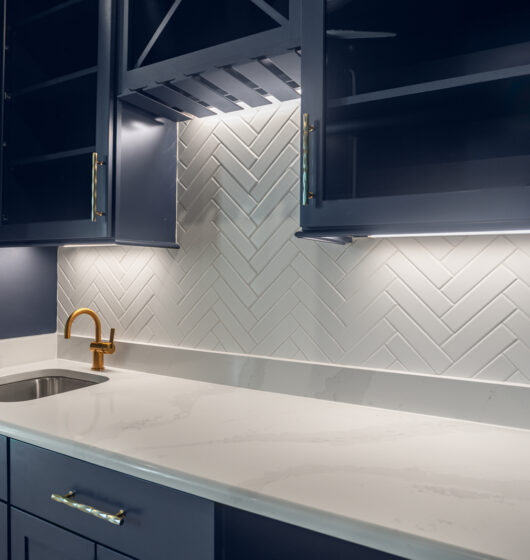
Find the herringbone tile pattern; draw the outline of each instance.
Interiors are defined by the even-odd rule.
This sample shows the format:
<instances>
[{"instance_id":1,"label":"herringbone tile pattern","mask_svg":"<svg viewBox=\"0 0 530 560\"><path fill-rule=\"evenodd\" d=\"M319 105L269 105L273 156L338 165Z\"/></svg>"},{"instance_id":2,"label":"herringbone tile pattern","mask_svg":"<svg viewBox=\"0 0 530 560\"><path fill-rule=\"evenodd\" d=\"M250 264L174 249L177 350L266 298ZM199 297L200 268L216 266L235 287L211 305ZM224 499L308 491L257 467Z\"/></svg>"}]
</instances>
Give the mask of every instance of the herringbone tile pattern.
<instances>
[{"instance_id":1,"label":"herringbone tile pattern","mask_svg":"<svg viewBox=\"0 0 530 560\"><path fill-rule=\"evenodd\" d=\"M59 328L63 327L66 316L76 306L92 306L102 314L106 327L115 326L120 339L317 361L524 383L530 383L530 236L491 236L358 241L347 248L294 239L293 234L298 225L298 103L289 103L238 114L192 121L179 125L179 251L122 247L61 249L59 263ZM78 332L91 333L93 327L81 318Z\"/></svg>"}]
</instances>

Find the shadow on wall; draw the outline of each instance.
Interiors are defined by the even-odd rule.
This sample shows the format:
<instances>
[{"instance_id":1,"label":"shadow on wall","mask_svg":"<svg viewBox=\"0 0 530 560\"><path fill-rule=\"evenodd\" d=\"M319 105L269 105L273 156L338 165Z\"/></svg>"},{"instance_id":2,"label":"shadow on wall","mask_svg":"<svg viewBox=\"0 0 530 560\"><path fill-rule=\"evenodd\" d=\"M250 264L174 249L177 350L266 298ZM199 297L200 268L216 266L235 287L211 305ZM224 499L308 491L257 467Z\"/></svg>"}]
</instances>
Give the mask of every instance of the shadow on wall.
<instances>
[{"instance_id":1,"label":"shadow on wall","mask_svg":"<svg viewBox=\"0 0 530 560\"><path fill-rule=\"evenodd\" d=\"M57 251L56 247L36 248L19 247L15 248L0 248L0 339L35 335L55 332L56 328L57 296Z\"/></svg>"}]
</instances>

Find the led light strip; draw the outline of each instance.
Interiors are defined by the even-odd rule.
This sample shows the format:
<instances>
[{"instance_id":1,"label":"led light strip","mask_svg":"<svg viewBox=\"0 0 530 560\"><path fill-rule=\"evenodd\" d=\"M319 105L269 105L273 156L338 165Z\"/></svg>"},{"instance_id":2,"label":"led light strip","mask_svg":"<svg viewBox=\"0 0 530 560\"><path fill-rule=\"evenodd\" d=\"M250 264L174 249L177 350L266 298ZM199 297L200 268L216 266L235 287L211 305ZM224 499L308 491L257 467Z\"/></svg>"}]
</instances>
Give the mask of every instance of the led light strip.
<instances>
[{"instance_id":1,"label":"led light strip","mask_svg":"<svg viewBox=\"0 0 530 560\"><path fill-rule=\"evenodd\" d=\"M377 234L369 235L366 237L375 238L400 237L435 237L458 236L487 235L503 235L526 234L530 234L530 230L501 230L495 231L479 231L447 232L425 233L399 233Z\"/></svg>"}]
</instances>

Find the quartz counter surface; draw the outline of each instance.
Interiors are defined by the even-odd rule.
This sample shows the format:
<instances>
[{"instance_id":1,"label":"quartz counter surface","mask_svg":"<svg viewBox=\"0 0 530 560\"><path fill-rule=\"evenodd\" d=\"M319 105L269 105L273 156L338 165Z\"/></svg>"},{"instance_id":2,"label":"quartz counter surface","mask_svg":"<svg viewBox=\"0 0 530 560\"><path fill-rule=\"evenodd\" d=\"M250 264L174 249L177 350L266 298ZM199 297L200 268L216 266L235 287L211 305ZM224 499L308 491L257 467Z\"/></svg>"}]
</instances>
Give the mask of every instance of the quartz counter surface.
<instances>
[{"instance_id":1,"label":"quartz counter surface","mask_svg":"<svg viewBox=\"0 0 530 560\"><path fill-rule=\"evenodd\" d=\"M104 373L110 380L94 386L33 401L0 404L0 434L226 504L415 560L441 560L483 558L528 560L530 552L530 430L493 425L267 392L111 368ZM17 372L56 367L89 373L87 365L61 359L0 370L0 378Z\"/></svg>"}]
</instances>

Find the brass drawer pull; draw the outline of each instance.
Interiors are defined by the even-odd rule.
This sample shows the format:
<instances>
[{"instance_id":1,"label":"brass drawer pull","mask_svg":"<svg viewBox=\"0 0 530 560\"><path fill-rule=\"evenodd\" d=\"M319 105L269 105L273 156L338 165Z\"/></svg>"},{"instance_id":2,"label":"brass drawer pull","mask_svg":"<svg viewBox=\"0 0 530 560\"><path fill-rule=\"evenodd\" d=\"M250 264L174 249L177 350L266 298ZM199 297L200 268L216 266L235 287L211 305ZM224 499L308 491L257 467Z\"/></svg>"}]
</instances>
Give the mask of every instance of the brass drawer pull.
<instances>
[{"instance_id":1,"label":"brass drawer pull","mask_svg":"<svg viewBox=\"0 0 530 560\"><path fill-rule=\"evenodd\" d=\"M125 511L121 510L116 514L110 514L84 504L79 503L72 499L75 495L75 492L69 491L66 495L54 494L51 495L51 499L55 501L80 511L84 513L92 515L100 519L115 525L119 526L123 524L125 515Z\"/></svg>"},{"instance_id":2,"label":"brass drawer pull","mask_svg":"<svg viewBox=\"0 0 530 560\"><path fill-rule=\"evenodd\" d=\"M314 197L314 193L309 190L309 134L315 130L315 126L309 125L309 113L303 113L303 128L302 151L302 206L308 206L308 201Z\"/></svg>"},{"instance_id":3,"label":"brass drawer pull","mask_svg":"<svg viewBox=\"0 0 530 560\"><path fill-rule=\"evenodd\" d=\"M97 194L98 172L98 167L104 165L103 162L98 160L98 156L97 152L92 152L92 197L91 214L91 218L92 222L96 222L97 217L100 217L104 215L104 212L97 210Z\"/></svg>"}]
</instances>

